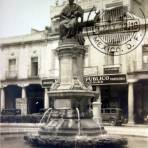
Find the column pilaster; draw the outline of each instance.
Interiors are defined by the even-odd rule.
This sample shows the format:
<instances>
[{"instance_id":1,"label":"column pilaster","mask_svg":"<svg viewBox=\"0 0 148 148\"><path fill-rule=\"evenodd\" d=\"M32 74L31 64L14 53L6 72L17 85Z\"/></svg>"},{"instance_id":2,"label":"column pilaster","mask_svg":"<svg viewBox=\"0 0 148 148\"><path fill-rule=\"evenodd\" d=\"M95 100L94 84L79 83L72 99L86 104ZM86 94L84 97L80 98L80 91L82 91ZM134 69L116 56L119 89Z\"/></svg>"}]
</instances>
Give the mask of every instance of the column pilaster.
<instances>
[{"instance_id":1,"label":"column pilaster","mask_svg":"<svg viewBox=\"0 0 148 148\"><path fill-rule=\"evenodd\" d=\"M134 83L137 81L135 80L132 80L128 81L128 123L129 125L133 125L135 123L134 120Z\"/></svg>"},{"instance_id":2,"label":"column pilaster","mask_svg":"<svg viewBox=\"0 0 148 148\"><path fill-rule=\"evenodd\" d=\"M22 86L22 95L21 100L22 98L23 105L21 109L22 114L25 115L27 114L27 100L26 91L26 87L24 86Z\"/></svg>"},{"instance_id":3,"label":"column pilaster","mask_svg":"<svg viewBox=\"0 0 148 148\"><path fill-rule=\"evenodd\" d=\"M44 101L44 108L47 109L49 108L49 103L48 90L49 89L45 88Z\"/></svg>"},{"instance_id":4,"label":"column pilaster","mask_svg":"<svg viewBox=\"0 0 148 148\"><path fill-rule=\"evenodd\" d=\"M99 95L97 100L95 101L97 102L93 102L93 119L100 123L102 123L101 112L101 93L100 86L96 86L96 90Z\"/></svg>"},{"instance_id":5,"label":"column pilaster","mask_svg":"<svg viewBox=\"0 0 148 148\"><path fill-rule=\"evenodd\" d=\"M22 98L27 98L26 95L26 88L24 87L22 87Z\"/></svg>"},{"instance_id":6,"label":"column pilaster","mask_svg":"<svg viewBox=\"0 0 148 148\"><path fill-rule=\"evenodd\" d=\"M1 96L0 100L1 98L0 103L0 110L1 112L4 108L5 110L5 96L4 87L2 87L1 90Z\"/></svg>"}]
</instances>

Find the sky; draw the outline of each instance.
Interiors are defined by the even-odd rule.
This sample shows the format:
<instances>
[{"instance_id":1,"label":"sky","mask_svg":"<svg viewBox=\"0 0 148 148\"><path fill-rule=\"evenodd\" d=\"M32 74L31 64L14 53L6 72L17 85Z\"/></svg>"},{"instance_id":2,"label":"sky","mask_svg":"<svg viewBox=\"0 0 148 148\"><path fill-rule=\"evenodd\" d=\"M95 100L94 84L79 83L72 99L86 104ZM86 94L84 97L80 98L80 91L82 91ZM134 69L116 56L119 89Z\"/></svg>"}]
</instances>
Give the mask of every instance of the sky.
<instances>
[{"instance_id":1,"label":"sky","mask_svg":"<svg viewBox=\"0 0 148 148\"><path fill-rule=\"evenodd\" d=\"M49 26L50 24L50 5L54 5L54 4L56 0L0 0L0 38L1 38L20 35L25 34L29 34L32 28L39 30L44 30L45 26Z\"/></svg>"}]
</instances>

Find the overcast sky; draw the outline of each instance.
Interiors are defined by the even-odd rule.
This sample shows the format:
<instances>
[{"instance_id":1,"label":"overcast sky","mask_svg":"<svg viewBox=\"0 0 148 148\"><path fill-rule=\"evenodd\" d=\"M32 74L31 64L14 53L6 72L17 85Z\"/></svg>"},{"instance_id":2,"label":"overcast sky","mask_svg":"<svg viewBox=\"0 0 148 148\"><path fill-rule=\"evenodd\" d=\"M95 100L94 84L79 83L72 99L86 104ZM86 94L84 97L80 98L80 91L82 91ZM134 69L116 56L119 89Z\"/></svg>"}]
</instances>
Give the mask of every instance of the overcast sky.
<instances>
[{"instance_id":1,"label":"overcast sky","mask_svg":"<svg viewBox=\"0 0 148 148\"><path fill-rule=\"evenodd\" d=\"M56 0L0 0L0 38L4 37L20 35L30 33L31 28L34 28L39 30L43 30L45 27L46 26L50 24L50 5L52 5L54 4Z\"/></svg>"}]
</instances>

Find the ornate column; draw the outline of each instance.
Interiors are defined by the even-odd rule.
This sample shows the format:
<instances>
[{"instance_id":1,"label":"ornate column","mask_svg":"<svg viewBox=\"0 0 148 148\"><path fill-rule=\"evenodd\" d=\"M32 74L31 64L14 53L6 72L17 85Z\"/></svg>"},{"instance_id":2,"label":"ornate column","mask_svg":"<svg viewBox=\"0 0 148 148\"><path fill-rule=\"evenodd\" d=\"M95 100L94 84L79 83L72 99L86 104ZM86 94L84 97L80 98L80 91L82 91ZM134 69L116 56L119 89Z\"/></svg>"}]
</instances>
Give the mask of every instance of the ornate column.
<instances>
[{"instance_id":1,"label":"ornate column","mask_svg":"<svg viewBox=\"0 0 148 148\"><path fill-rule=\"evenodd\" d=\"M101 93L100 86L96 86L96 91L99 95L97 100L95 101L97 102L93 102L93 119L100 123L102 123L101 114Z\"/></svg>"},{"instance_id":2,"label":"ornate column","mask_svg":"<svg viewBox=\"0 0 148 148\"><path fill-rule=\"evenodd\" d=\"M49 89L45 88L44 101L44 108L47 109L49 108L49 103L48 90Z\"/></svg>"},{"instance_id":3,"label":"ornate column","mask_svg":"<svg viewBox=\"0 0 148 148\"><path fill-rule=\"evenodd\" d=\"M129 80L128 83L128 124L132 125L133 123L134 125L134 83L137 81L133 79L134 80Z\"/></svg>"},{"instance_id":4,"label":"ornate column","mask_svg":"<svg viewBox=\"0 0 148 148\"><path fill-rule=\"evenodd\" d=\"M1 96L0 100L1 98L0 103L0 109L2 112L2 109L5 109L5 96L4 87L2 87L1 90Z\"/></svg>"}]
</instances>

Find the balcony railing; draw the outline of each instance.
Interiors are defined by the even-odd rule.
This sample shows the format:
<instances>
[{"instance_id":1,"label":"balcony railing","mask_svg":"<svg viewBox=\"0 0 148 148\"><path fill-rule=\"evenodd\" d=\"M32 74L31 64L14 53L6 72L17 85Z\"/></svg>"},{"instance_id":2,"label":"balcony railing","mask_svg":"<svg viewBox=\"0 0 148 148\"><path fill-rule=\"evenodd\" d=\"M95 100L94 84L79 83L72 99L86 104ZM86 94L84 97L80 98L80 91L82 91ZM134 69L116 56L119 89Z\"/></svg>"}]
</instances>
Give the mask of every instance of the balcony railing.
<instances>
[{"instance_id":1,"label":"balcony railing","mask_svg":"<svg viewBox=\"0 0 148 148\"><path fill-rule=\"evenodd\" d=\"M6 71L6 79L16 79L18 75L18 72L15 70L11 71Z\"/></svg>"},{"instance_id":2,"label":"balcony railing","mask_svg":"<svg viewBox=\"0 0 148 148\"><path fill-rule=\"evenodd\" d=\"M115 65L104 65L103 68L104 74L114 74L121 73L121 64L117 64Z\"/></svg>"}]
</instances>

